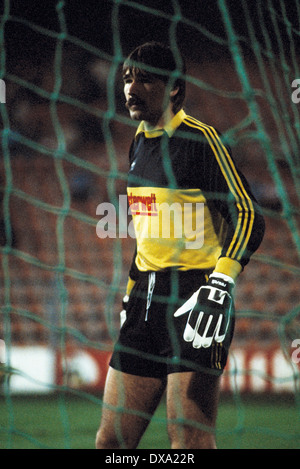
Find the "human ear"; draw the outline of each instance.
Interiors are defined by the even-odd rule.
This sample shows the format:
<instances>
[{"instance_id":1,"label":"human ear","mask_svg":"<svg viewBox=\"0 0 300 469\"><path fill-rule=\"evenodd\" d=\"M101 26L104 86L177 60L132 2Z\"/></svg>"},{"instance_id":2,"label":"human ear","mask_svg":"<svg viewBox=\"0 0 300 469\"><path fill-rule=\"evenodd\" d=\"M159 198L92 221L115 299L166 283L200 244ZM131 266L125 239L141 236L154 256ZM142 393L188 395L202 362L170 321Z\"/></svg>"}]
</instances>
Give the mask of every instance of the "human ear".
<instances>
[{"instance_id":1,"label":"human ear","mask_svg":"<svg viewBox=\"0 0 300 469\"><path fill-rule=\"evenodd\" d=\"M170 98L175 97L179 90L179 87L177 87L173 89L170 91Z\"/></svg>"}]
</instances>

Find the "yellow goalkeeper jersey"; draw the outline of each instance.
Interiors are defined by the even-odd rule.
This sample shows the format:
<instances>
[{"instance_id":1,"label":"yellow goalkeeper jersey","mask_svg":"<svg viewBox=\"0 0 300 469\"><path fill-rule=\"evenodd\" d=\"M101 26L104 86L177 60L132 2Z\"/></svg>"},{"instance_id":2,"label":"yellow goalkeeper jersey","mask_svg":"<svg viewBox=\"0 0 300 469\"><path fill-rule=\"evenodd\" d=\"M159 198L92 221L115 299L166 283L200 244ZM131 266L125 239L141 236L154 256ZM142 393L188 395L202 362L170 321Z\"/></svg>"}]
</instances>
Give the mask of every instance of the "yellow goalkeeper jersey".
<instances>
[{"instance_id":1,"label":"yellow goalkeeper jersey","mask_svg":"<svg viewBox=\"0 0 300 469\"><path fill-rule=\"evenodd\" d=\"M163 130L145 131L143 122L140 123L130 150L130 166L127 189L129 203L133 220L137 246L133 267L141 271L153 271L175 268L181 270L201 269L206 270L213 270L218 262L222 263L226 273L230 274L231 266L238 262L242 269L248 262L252 254L261 243L264 232L264 221L254 197L245 178L237 168L232 158L230 148L223 143L216 129L189 116L181 109Z\"/></svg>"}]
</instances>

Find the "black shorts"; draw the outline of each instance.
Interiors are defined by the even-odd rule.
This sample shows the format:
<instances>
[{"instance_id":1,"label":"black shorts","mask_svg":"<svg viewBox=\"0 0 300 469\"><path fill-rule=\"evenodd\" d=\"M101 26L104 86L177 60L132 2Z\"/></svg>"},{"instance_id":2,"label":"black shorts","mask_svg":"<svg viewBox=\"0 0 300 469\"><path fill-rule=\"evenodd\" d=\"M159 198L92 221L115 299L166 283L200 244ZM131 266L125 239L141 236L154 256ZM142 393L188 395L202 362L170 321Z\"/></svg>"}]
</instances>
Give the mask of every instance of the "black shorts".
<instances>
[{"instance_id":1,"label":"black shorts","mask_svg":"<svg viewBox=\"0 0 300 469\"><path fill-rule=\"evenodd\" d=\"M196 349L191 344L183 341L183 334L187 320L188 314L175 318L174 313L197 289L207 281L207 273L199 270L187 271L171 271L141 273L132 290L127 307L125 322L121 326L119 338L115 345L110 364L113 368L133 375L162 378L170 373L189 371L203 371L218 375L222 374L227 361L228 354L234 328L234 315L232 319L230 329L223 343L213 342L212 347Z\"/></svg>"}]
</instances>

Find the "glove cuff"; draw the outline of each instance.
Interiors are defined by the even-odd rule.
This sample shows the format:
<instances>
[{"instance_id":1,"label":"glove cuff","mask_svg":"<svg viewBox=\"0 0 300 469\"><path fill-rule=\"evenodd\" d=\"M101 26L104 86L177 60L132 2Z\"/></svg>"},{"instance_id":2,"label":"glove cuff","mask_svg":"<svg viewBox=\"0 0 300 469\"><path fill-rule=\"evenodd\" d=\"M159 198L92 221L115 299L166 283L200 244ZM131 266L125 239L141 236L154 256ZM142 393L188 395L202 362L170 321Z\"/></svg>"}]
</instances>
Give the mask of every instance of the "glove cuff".
<instances>
[{"instance_id":1,"label":"glove cuff","mask_svg":"<svg viewBox=\"0 0 300 469\"><path fill-rule=\"evenodd\" d=\"M235 282L232 277L229 276L225 274L217 272L213 272L209 277L209 279L218 278L233 285L235 285Z\"/></svg>"},{"instance_id":2,"label":"glove cuff","mask_svg":"<svg viewBox=\"0 0 300 469\"><path fill-rule=\"evenodd\" d=\"M235 283L233 279L229 276L225 274L214 272L209 276L209 280L208 284L211 286L218 288L231 294L235 286Z\"/></svg>"}]
</instances>

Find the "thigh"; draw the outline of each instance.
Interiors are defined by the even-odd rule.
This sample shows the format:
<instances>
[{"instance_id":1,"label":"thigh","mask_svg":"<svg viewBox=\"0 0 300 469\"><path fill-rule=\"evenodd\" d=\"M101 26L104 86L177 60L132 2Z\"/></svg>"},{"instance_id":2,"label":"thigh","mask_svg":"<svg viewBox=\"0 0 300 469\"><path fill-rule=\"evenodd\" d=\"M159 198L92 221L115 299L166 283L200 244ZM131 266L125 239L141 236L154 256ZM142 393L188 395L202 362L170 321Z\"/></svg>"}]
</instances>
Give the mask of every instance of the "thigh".
<instances>
[{"instance_id":1,"label":"thigh","mask_svg":"<svg viewBox=\"0 0 300 469\"><path fill-rule=\"evenodd\" d=\"M98 449L125 448L131 449L137 447L141 438L144 433L159 402L165 389L166 381L162 379L156 378L142 377L124 373L109 367L104 394L101 422L97 437L96 445Z\"/></svg>"},{"instance_id":2,"label":"thigh","mask_svg":"<svg viewBox=\"0 0 300 469\"><path fill-rule=\"evenodd\" d=\"M171 442L173 448L187 448L192 449L211 448L215 448L216 444L215 439L215 429L219 397L220 377L215 375L201 372L184 372L180 373L173 373L168 376L167 395L168 429Z\"/></svg>"}]
</instances>

